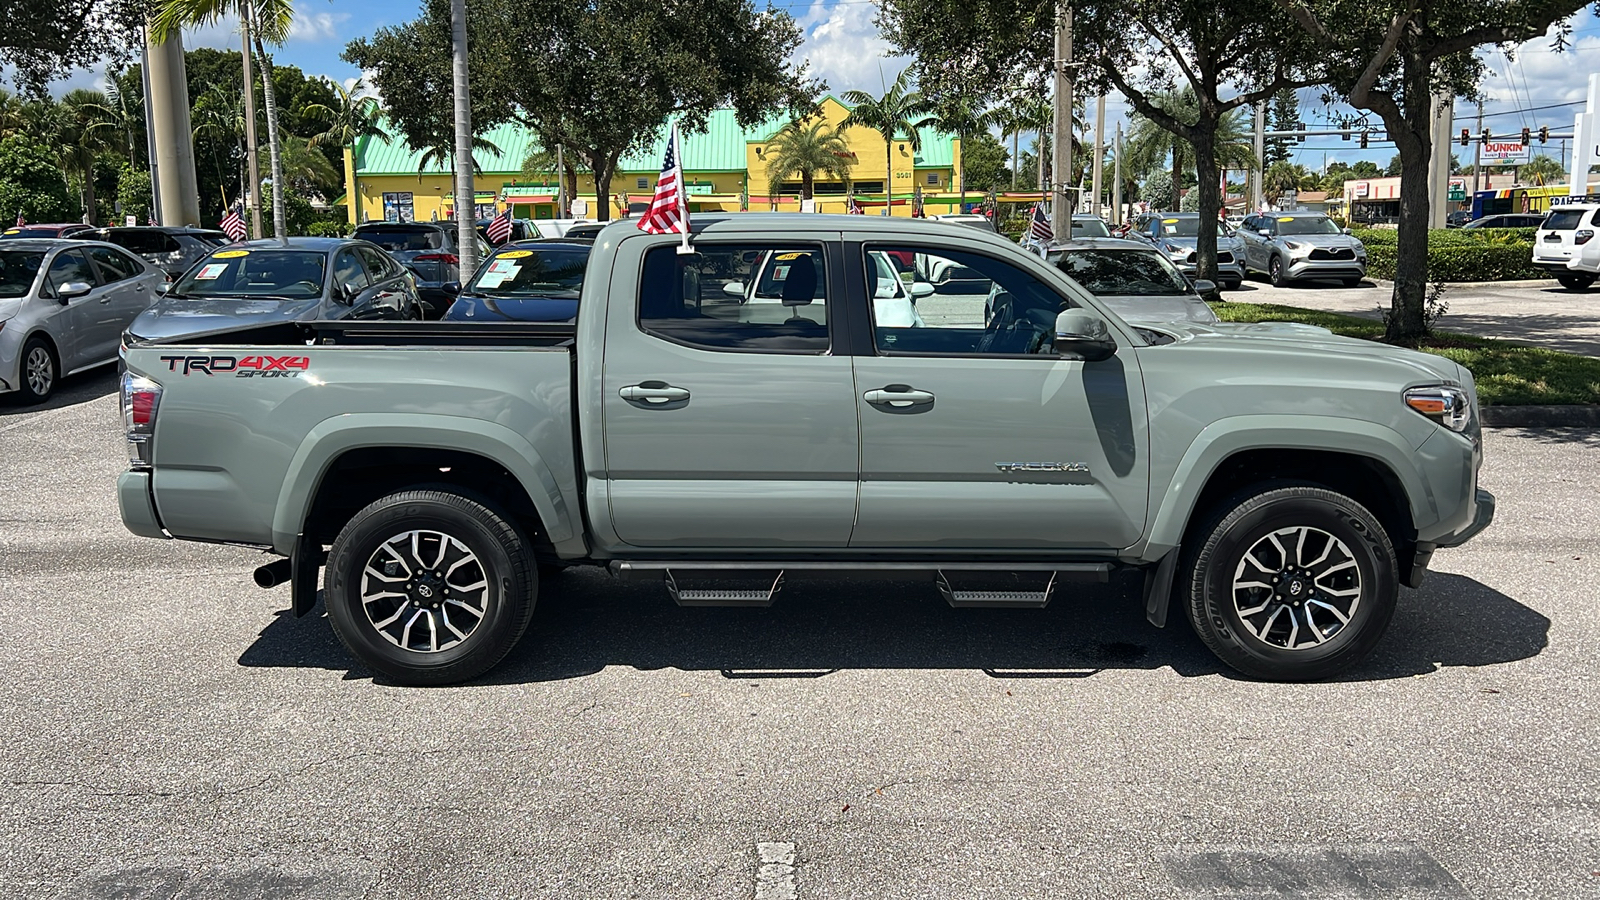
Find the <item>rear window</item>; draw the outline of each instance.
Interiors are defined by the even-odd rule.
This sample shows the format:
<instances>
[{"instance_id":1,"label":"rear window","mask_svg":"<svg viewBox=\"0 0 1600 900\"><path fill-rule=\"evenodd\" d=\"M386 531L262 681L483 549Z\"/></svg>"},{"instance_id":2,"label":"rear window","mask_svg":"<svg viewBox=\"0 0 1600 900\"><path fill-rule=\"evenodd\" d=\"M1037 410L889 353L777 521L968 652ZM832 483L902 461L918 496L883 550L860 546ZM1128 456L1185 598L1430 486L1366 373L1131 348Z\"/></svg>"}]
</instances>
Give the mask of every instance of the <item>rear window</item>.
<instances>
[{"instance_id":1,"label":"rear window","mask_svg":"<svg viewBox=\"0 0 1600 900\"><path fill-rule=\"evenodd\" d=\"M1561 209L1550 212L1541 227L1548 230L1574 230L1581 224L1585 211L1580 209Z\"/></svg>"},{"instance_id":2,"label":"rear window","mask_svg":"<svg viewBox=\"0 0 1600 900\"><path fill-rule=\"evenodd\" d=\"M443 232L439 230L385 229L357 229L355 237L372 242L390 252L411 252L441 249L444 245Z\"/></svg>"}]
</instances>

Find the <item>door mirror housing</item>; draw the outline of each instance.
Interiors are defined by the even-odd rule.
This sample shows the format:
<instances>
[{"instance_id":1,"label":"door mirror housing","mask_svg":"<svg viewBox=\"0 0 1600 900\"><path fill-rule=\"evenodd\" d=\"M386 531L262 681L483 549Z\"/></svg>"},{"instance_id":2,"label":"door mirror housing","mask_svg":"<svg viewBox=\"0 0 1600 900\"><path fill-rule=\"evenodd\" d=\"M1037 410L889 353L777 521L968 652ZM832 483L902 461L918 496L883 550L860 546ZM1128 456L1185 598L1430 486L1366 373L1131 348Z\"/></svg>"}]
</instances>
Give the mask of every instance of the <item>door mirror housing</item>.
<instances>
[{"instance_id":1,"label":"door mirror housing","mask_svg":"<svg viewBox=\"0 0 1600 900\"><path fill-rule=\"evenodd\" d=\"M74 298L86 295L93 289L89 283L78 281L80 282L67 282L60 287L57 292L58 298L64 303Z\"/></svg>"},{"instance_id":2,"label":"door mirror housing","mask_svg":"<svg viewBox=\"0 0 1600 900\"><path fill-rule=\"evenodd\" d=\"M923 298L935 294L935 289L933 285L924 281L917 281L909 284L909 293L913 300Z\"/></svg>"},{"instance_id":3,"label":"door mirror housing","mask_svg":"<svg viewBox=\"0 0 1600 900\"><path fill-rule=\"evenodd\" d=\"M1064 358L1095 362L1107 359L1115 354L1117 347L1106 322L1096 314L1082 309L1070 309L1059 313L1056 319L1054 348Z\"/></svg>"},{"instance_id":4,"label":"door mirror housing","mask_svg":"<svg viewBox=\"0 0 1600 900\"><path fill-rule=\"evenodd\" d=\"M1200 279L1193 282L1193 288L1198 295L1204 299L1209 300L1215 299L1218 295L1218 290L1217 286L1213 281L1205 279Z\"/></svg>"},{"instance_id":5,"label":"door mirror housing","mask_svg":"<svg viewBox=\"0 0 1600 900\"><path fill-rule=\"evenodd\" d=\"M172 282L162 282L157 284L154 289L157 294L164 295L170 291L172 287Z\"/></svg>"},{"instance_id":6,"label":"door mirror housing","mask_svg":"<svg viewBox=\"0 0 1600 900\"><path fill-rule=\"evenodd\" d=\"M1263 237L1271 237L1272 235L1270 229L1263 228L1258 230L1258 234Z\"/></svg>"},{"instance_id":7,"label":"door mirror housing","mask_svg":"<svg viewBox=\"0 0 1600 900\"><path fill-rule=\"evenodd\" d=\"M744 283L735 281L725 282L722 288L723 293L729 296L738 298L742 300L745 296L746 292L746 287Z\"/></svg>"},{"instance_id":8,"label":"door mirror housing","mask_svg":"<svg viewBox=\"0 0 1600 900\"><path fill-rule=\"evenodd\" d=\"M344 284L339 286L334 295L334 299L342 305L351 305L359 292L356 286L348 284Z\"/></svg>"}]
</instances>

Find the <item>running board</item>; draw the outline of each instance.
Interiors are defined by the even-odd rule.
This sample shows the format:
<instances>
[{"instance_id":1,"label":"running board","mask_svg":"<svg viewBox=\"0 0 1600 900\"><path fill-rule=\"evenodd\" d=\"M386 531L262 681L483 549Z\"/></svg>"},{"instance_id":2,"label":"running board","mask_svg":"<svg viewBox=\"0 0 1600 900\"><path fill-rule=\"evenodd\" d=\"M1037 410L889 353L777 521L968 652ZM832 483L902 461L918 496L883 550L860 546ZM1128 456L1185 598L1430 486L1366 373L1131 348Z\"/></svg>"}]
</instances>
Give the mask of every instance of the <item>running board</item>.
<instances>
[{"instance_id":1,"label":"running board","mask_svg":"<svg viewBox=\"0 0 1600 900\"><path fill-rule=\"evenodd\" d=\"M956 608L1029 608L1042 609L1049 603L1056 584L1057 577L1055 572L1051 572L1048 580L1040 590L1019 590L1017 585L1006 585L997 590L995 584L985 585L983 589L956 589L944 571L939 571L935 582L941 594L950 606Z\"/></svg>"},{"instance_id":2,"label":"running board","mask_svg":"<svg viewBox=\"0 0 1600 900\"><path fill-rule=\"evenodd\" d=\"M663 579L668 592L677 605L687 607L728 606L753 607L769 607L783 586L784 572L778 571L769 585L765 587L733 587L730 583L748 582L751 577L747 574L742 578L737 577L740 573L710 571L703 578L712 582L716 587L688 589L680 587L671 570L663 572Z\"/></svg>"}]
</instances>

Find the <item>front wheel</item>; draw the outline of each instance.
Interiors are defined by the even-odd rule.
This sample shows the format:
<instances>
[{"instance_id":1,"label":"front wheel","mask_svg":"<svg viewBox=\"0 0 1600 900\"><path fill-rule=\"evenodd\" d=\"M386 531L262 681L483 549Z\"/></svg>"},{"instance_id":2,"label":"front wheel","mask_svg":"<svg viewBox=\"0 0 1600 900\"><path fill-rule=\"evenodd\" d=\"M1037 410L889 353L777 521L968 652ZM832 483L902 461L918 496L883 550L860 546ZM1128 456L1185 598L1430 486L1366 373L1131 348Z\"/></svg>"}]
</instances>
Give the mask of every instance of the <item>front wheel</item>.
<instances>
[{"instance_id":1,"label":"front wheel","mask_svg":"<svg viewBox=\"0 0 1600 900\"><path fill-rule=\"evenodd\" d=\"M1269 266L1268 273L1271 284L1275 287L1285 287L1288 283L1286 268L1281 257L1274 255L1269 261Z\"/></svg>"},{"instance_id":2,"label":"front wheel","mask_svg":"<svg viewBox=\"0 0 1600 900\"><path fill-rule=\"evenodd\" d=\"M1383 527L1367 509L1346 495L1311 486L1267 488L1235 498L1193 536L1196 549L1187 553L1187 612L1198 636L1222 661L1243 674L1271 681L1307 681L1329 677L1367 657L1384 633L1395 608L1399 583L1396 553Z\"/></svg>"},{"instance_id":3,"label":"front wheel","mask_svg":"<svg viewBox=\"0 0 1600 900\"><path fill-rule=\"evenodd\" d=\"M1580 292L1586 291L1596 280L1596 276L1587 274L1573 273L1569 274L1560 274L1556 276L1559 283L1569 291Z\"/></svg>"},{"instance_id":4,"label":"front wheel","mask_svg":"<svg viewBox=\"0 0 1600 900\"><path fill-rule=\"evenodd\" d=\"M56 357L49 344L42 338L36 336L29 339L24 346L22 356L20 392L25 403L41 403L49 398L57 383L59 370Z\"/></svg>"},{"instance_id":5,"label":"front wheel","mask_svg":"<svg viewBox=\"0 0 1600 900\"><path fill-rule=\"evenodd\" d=\"M325 580L325 601L334 630L351 653L377 673L407 685L444 685L470 679L499 663L525 632L535 604L539 579L519 530L497 511L472 498L443 491L406 491L381 498L357 513L344 527L330 551Z\"/></svg>"},{"instance_id":6,"label":"front wheel","mask_svg":"<svg viewBox=\"0 0 1600 900\"><path fill-rule=\"evenodd\" d=\"M1352 288L1359 287L1363 280L1361 277L1348 277L1342 279L1343 286L1347 288Z\"/></svg>"}]
</instances>

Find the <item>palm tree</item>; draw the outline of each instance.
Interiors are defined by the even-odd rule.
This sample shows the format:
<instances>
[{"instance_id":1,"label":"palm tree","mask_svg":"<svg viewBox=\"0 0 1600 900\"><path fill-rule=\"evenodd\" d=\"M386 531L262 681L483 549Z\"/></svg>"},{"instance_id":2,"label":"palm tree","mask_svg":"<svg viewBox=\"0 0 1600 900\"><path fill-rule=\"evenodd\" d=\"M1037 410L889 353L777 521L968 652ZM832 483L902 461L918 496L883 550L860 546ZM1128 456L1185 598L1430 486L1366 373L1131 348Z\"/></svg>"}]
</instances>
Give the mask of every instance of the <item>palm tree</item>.
<instances>
[{"instance_id":1,"label":"palm tree","mask_svg":"<svg viewBox=\"0 0 1600 900\"><path fill-rule=\"evenodd\" d=\"M1019 138L1021 133L1034 133L1036 138L1038 188L1043 189L1046 185L1045 170L1051 149L1051 138L1054 120L1053 105L1049 99L1036 95L1018 94L1000 109L997 124L1013 141L1013 160L1019 159ZM1077 158L1081 143L1077 136L1088 128L1082 116L1086 109L1083 96L1077 93L1074 100L1072 125L1070 132L1073 136L1073 156Z\"/></svg>"},{"instance_id":2,"label":"palm tree","mask_svg":"<svg viewBox=\"0 0 1600 900\"><path fill-rule=\"evenodd\" d=\"M776 197L783 181L795 174L800 176L802 200L813 198L814 177L819 173L841 181L848 186L854 161L848 146L839 131L820 121L808 126L802 121L793 121L786 125L768 142L764 151L769 179L769 194Z\"/></svg>"},{"instance_id":3,"label":"palm tree","mask_svg":"<svg viewBox=\"0 0 1600 900\"><path fill-rule=\"evenodd\" d=\"M280 45L287 39L294 12L293 0L158 0L151 22L152 40L160 41L186 27L215 23L225 15L236 14L250 31L256 54L260 61L270 151L274 230L275 235L280 241L286 238L280 134L271 60L265 49L267 44ZM253 90L253 86L246 84L245 90Z\"/></svg>"},{"instance_id":4,"label":"palm tree","mask_svg":"<svg viewBox=\"0 0 1600 900\"><path fill-rule=\"evenodd\" d=\"M1183 172L1195 169L1195 154L1187 140L1166 130L1151 120L1135 112L1124 144L1125 164L1141 176L1155 172L1169 162L1174 200L1182 196ZM1244 123L1244 110L1235 110L1223 117L1216 132L1215 147L1216 160L1220 169L1253 169L1255 165L1251 136ZM1155 105L1184 122L1198 121L1198 100L1192 88L1186 86L1183 90L1156 95L1153 99ZM1197 177L1218 178L1219 172L1197 173Z\"/></svg>"},{"instance_id":5,"label":"palm tree","mask_svg":"<svg viewBox=\"0 0 1600 900\"><path fill-rule=\"evenodd\" d=\"M1519 168L1517 172L1519 181L1535 185L1558 184L1568 176L1558 161L1548 155L1541 154L1532 158L1530 162Z\"/></svg>"},{"instance_id":6,"label":"palm tree","mask_svg":"<svg viewBox=\"0 0 1600 900\"><path fill-rule=\"evenodd\" d=\"M19 95L0 89L0 139L25 132L27 124L27 118L25 112L27 105Z\"/></svg>"},{"instance_id":7,"label":"palm tree","mask_svg":"<svg viewBox=\"0 0 1600 900\"><path fill-rule=\"evenodd\" d=\"M1002 109L984 111L970 96L959 95L935 106L935 111L920 124L957 137L961 148L961 160L959 171L961 202L963 210L967 188L966 168L968 136L985 131L997 126L1002 127L1009 121L1006 111Z\"/></svg>"},{"instance_id":8,"label":"palm tree","mask_svg":"<svg viewBox=\"0 0 1600 900\"><path fill-rule=\"evenodd\" d=\"M328 82L335 93L336 101L333 107L318 103L309 104L302 111L302 115L327 122L327 129L311 138L310 146L319 147L328 144L349 148L352 154L352 182L350 199L352 218L358 225L362 221L361 196L359 185L359 161L354 159L362 139L376 139L386 144L390 143L390 137L381 126L382 110L376 99L364 95L365 86L359 77L348 89L336 82Z\"/></svg>"},{"instance_id":9,"label":"palm tree","mask_svg":"<svg viewBox=\"0 0 1600 900\"><path fill-rule=\"evenodd\" d=\"M1301 179L1301 172L1299 167L1285 161L1273 163L1263 174L1263 195L1269 204L1275 206L1284 194L1292 190L1298 190Z\"/></svg>"},{"instance_id":10,"label":"palm tree","mask_svg":"<svg viewBox=\"0 0 1600 900\"><path fill-rule=\"evenodd\" d=\"M418 171L419 178L432 165L440 165L453 171L454 166L455 148L453 141L447 136L440 136L439 143L425 149L419 158ZM472 148L475 154L479 151L495 154L502 152L496 144L484 137L474 136L472 140ZM481 174L483 168L474 155L473 165L475 174Z\"/></svg>"},{"instance_id":11,"label":"palm tree","mask_svg":"<svg viewBox=\"0 0 1600 900\"><path fill-rule=\"evenodd\" d=\"M109 115L106 95L97 91L78 89L66 93L58 105L61 115L55 142L65 172L78 178L80 198L87 224L98 224L94 186L95 164L98 154L111 150L117 129Z\"/></svg>"},{"instance_id":12,"label":"palm tree","mask_svg":"<svg viewBox=\"0 0 1600 900\"><path fill-rule=\"evenodd\" d=\"M839 127L840 132L852 126L866 127L879 133L885 141L886 159L885 188L886 199L892 199L892 149L898 135L903 134L913 153L919 151L921 146L918 129L924 125L933 108L922 94L908 86L909 70L904 70L880 98L859 90L845 91L841 98L853 107Z\"/></svg>"},{"instance_id":13,"label":"palm tree","mask_svg":"<svg viewBox=\"0 0 1600 900\"><path fill-rule=\"evenodd\" d=\"M192 111L193 134L197 138L207 134L215 138L219 143L230 144L236 148L236 154L232 156L239 166L239 181L241 185L247 183L244 168L245 154L244 141L246 122L243 96L220 84L213 84L195 101ZM219 176L223 170L221 159L217 156L214 160Z\"/></svg>"},{"instance_id":14,"label":"palm tree","mask_svg":"<svg viewBox=\"0 0 1600 900\"><path fill-rule=\"evenodd\" d=\"M300 194L314 193L325 195L340 184L342 176L324 154L313 147L311 141L291 134L284 137L282 148L283 154L282 166L285 182Z\"/></svg>"}]
</instances>

